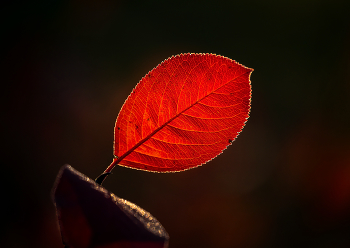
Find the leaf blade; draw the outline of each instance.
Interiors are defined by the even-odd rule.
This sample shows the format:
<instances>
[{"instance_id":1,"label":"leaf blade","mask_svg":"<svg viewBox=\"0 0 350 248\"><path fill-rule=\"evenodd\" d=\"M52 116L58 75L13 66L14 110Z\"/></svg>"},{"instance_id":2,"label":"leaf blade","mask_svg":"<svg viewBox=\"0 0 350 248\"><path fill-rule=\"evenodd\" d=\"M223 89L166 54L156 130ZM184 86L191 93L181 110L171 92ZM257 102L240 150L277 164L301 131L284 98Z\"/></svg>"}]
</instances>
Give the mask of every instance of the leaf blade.
<instances>
[{"instance_id":1,"label":"leaf blade","mask_svg":"<svg viewBox=\"0 0 350 248\"><path fill-rule=\"evenodd\" d=\"M181 54L167 59L147 74L134 89L124 104L117 118L115 129L114 155L117 157L113 163L142 170L161 172L182 171L205 163L220 154L236 137L242 129L249 115L251 93L250 76L252 69L245 67L230 59L221 56L210 54ZM212 140L220 140L214 144Z\"/></svg>"}]
</instances>

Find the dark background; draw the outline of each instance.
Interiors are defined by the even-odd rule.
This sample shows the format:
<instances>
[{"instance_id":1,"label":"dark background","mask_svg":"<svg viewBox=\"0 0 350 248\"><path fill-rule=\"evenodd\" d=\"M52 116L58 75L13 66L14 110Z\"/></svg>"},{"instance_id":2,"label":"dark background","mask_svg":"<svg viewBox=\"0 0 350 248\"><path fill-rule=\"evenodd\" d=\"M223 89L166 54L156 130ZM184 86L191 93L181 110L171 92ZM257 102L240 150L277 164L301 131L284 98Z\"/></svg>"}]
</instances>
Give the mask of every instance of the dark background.
<instances>
[{"instance_id":1,"label":"dark background","mask_svg":"<svg viewBox=\"0 0 350 248\"><path fill-rule=\"evenodd\" d=\"M1 5L1 32L2 154L1 247L43 247L62 248L50 193L59 168L66 163L92 178L96 177L112 162L113 130L116 117L124 101L141 77L163 60L173 55L188 52L216 53L233 59L254 69L251 79L253 91L251 116L242 133L224 153L204 166L181 173L157 174L117 167L103 185L120 197L130 200L153 214L170 233L170 248L202 247L229 248L311 247L319 248L350 247L350 2L346 0L226 1L197 1L189 0L167 1L124 1L94 0L52 1L4 1Z\"/></svg>"}]
</instances>

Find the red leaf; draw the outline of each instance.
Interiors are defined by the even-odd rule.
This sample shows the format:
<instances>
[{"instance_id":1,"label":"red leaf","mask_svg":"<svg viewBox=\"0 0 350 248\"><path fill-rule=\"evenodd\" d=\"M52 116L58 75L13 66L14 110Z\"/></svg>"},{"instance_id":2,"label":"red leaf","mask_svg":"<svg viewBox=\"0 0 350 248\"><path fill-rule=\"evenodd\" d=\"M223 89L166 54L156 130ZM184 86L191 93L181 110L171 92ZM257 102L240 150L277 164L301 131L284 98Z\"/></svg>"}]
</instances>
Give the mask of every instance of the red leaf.
<instances>
[{"instance_id":1,"label":"red leaf","mask_svg":"<svg viewBox=\"0 0 350 248\"><path fill-rule=\"evenodd\" d=\"M125 102L117 118L115 130L114 154L116 158L105 172L109 172L117 164L124 166L148 171L163 172L181 171L201 165L212 159L223 151L237 136L241 131L249 115L251 96L250 76L252 69L243 66L228 58L212 54L181 54L167 59L147 74L138 84Z\"/></svg>"},{"instance_id":2,"label":"red leaf","mask_svg":"<svg viewBox=\"0 0 350 248\"><path fill-rule=\"evenodd\" d=\"M168 247L168 241L169 237L167 233L160 223L149 213L132 203L122 199L109 192L89 178L75 170L70 166L64 166L57 177L53 192L53 196L56 207L63 243L70 248L123 248L127 247L144 248L163 248Z\"/></svg>"}]
</instances>

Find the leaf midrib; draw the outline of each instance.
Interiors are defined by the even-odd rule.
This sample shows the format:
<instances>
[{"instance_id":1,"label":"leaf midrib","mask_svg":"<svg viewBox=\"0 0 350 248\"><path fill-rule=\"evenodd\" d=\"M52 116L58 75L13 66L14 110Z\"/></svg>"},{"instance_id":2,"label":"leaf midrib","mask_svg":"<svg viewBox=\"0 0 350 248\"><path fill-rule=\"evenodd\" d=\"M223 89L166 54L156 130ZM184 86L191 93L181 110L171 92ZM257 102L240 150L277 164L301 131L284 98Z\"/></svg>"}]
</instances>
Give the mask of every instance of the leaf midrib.
<instances>
[{"instance_id":1,"label":"leaf midrib","mask_svg":"<svg viewBox=\"0 0 350 248\"><path fill-rule=\"evenodd\" d=\"M213 93L226 85L231 82L242 76L247 73L249 73L249 71L247 72L245 72L237 76L231 80L214 90L210 93L198 100L194 103L174 116L157 128L152 132L144 138L142 139L130 149L121 156L116 158L113 162L113 164L117 164L119 163L126 157L130 154L136 149L148 140L153 136L159 131L166 126L172 121L178 117L183 113L192 107L196 104L212 94Z\"/></svg>"}]
</instances>

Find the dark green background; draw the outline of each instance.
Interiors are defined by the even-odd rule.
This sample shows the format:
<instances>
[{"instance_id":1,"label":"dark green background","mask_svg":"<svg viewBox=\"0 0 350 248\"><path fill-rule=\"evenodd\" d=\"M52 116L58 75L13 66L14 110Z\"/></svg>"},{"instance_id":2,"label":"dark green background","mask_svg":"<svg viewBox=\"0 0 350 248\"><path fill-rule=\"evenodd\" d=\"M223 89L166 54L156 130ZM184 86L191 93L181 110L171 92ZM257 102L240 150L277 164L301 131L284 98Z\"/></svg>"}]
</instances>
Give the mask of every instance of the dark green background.
<instances>
[{"instance_id":1,"label":"dark green background","mask_svg":"<svg viewBox=\"0 0 350 248\"><path fill-rule=\"evenodd\" d=\"M111 162L112 156L114 122L124 101L141 77L163 60L173 55L188 52L216 53L233 59L254 69L251 79L253 91L251 116L241 135L222 155L202 167L176 174L155 174L118 167L103 185L120 197L130 200L153 214L170 233L170 248L230 248L278 248L310 247L321 248L350 248L350 2L338 0L234 1L111 1L107 0L71 1L5 1L1 5L1 17L2 147L2 207L0 247L62 247L56 222L55 210L49 194L60 166L67 163L91 178L97 177Z\"/></svg>"}]
</instances>

